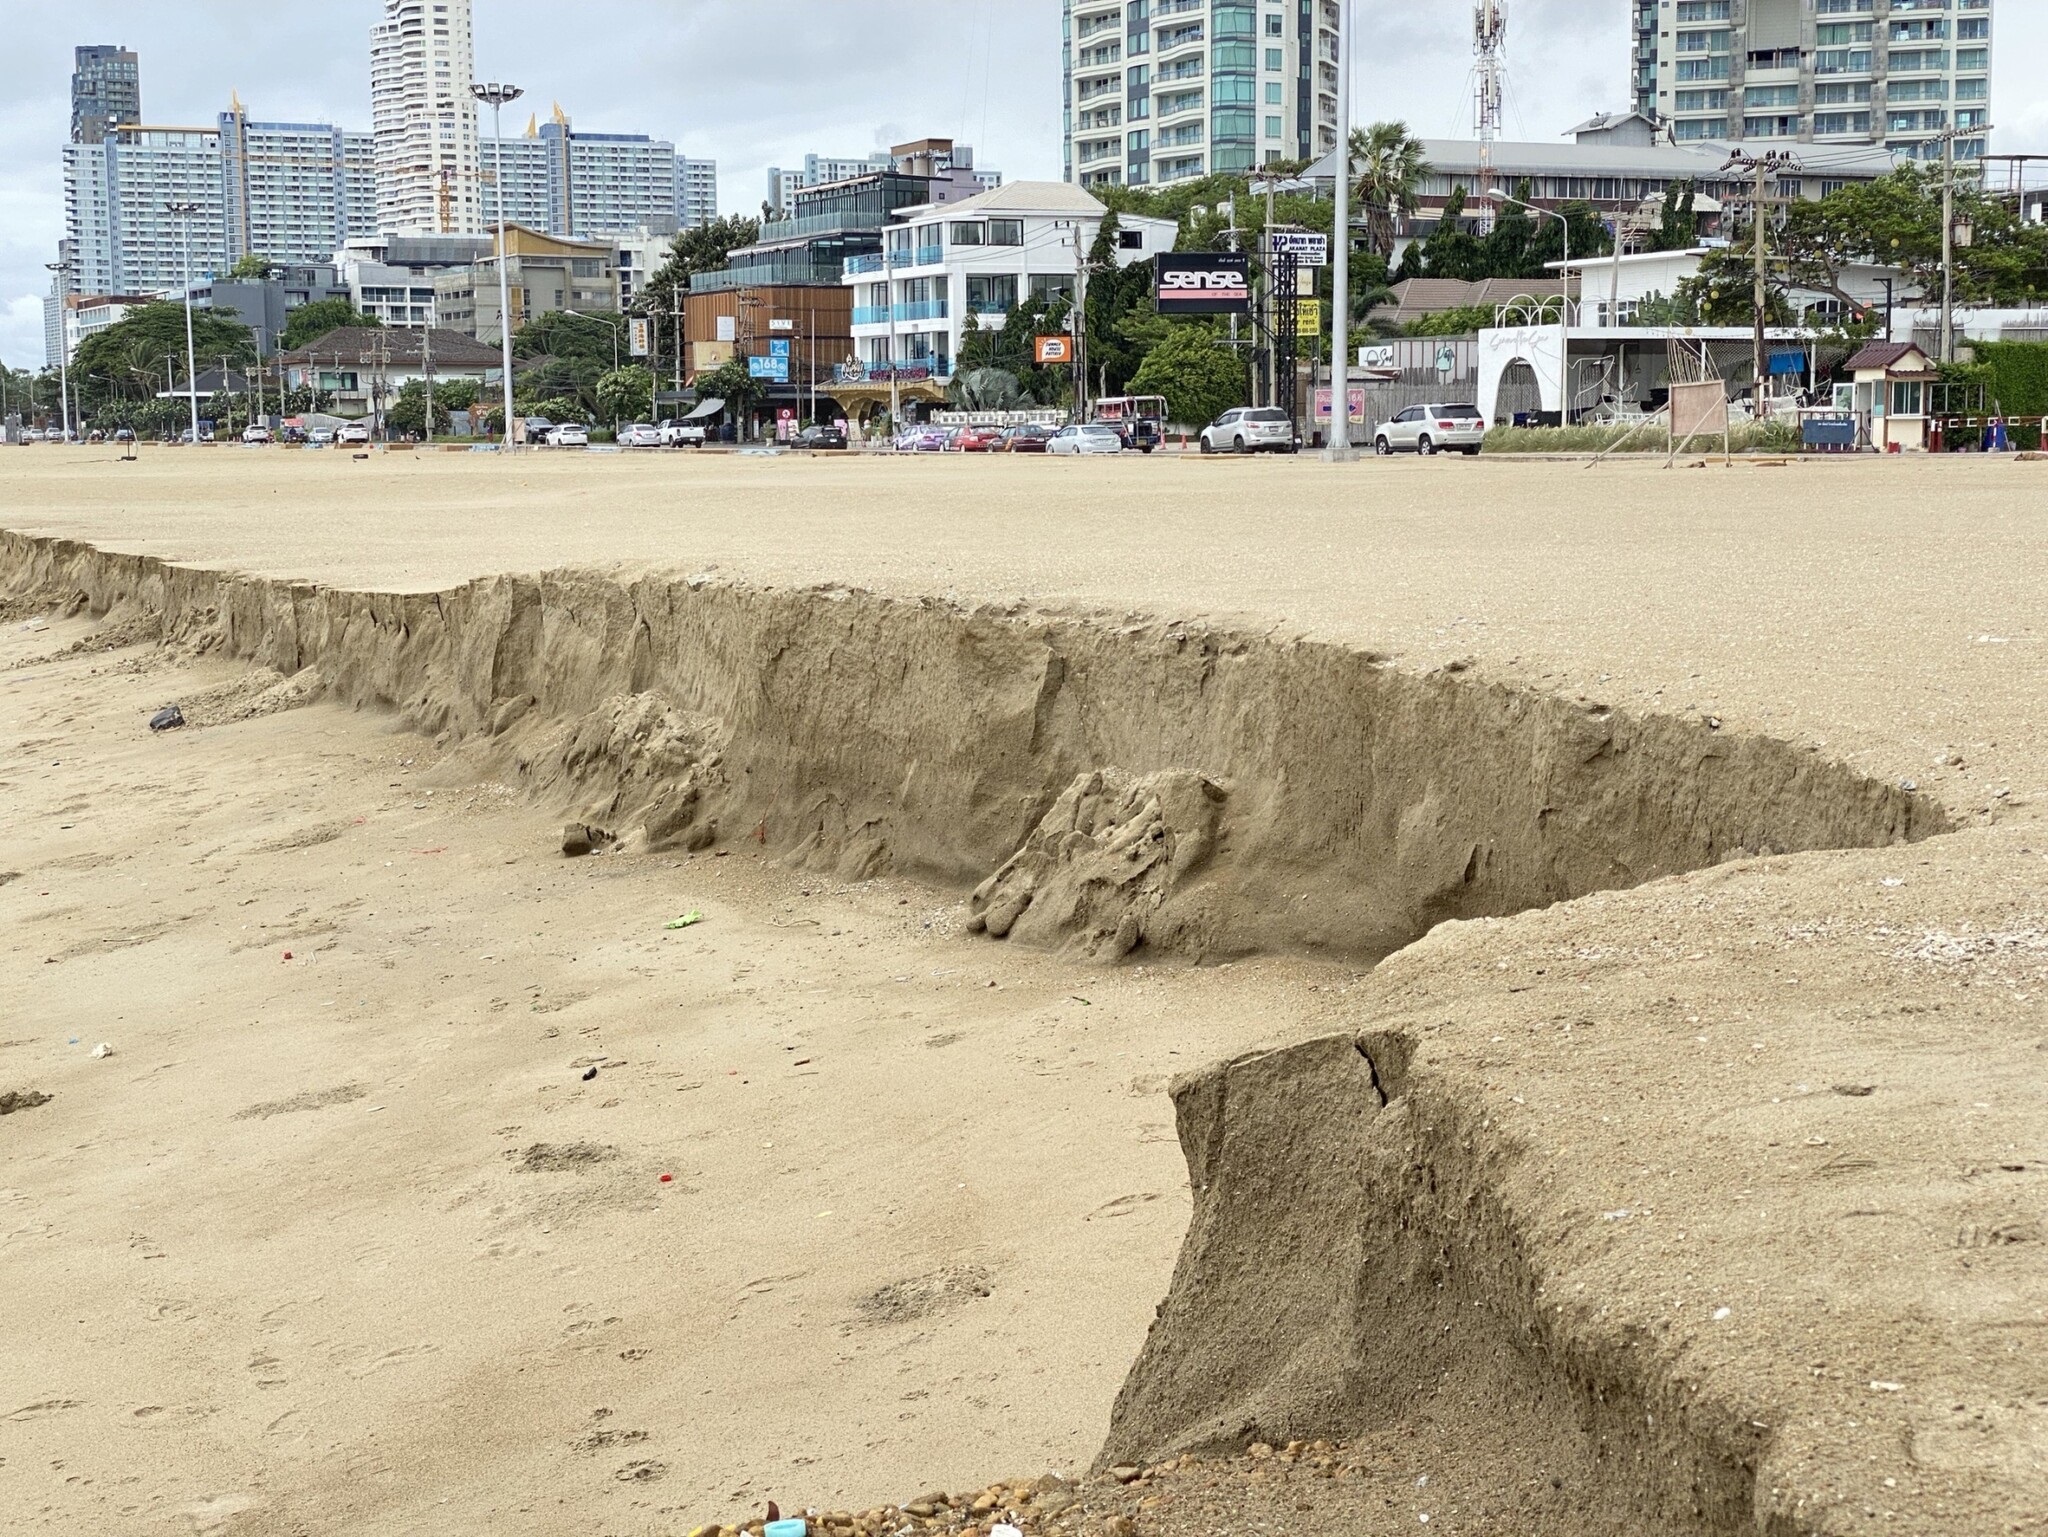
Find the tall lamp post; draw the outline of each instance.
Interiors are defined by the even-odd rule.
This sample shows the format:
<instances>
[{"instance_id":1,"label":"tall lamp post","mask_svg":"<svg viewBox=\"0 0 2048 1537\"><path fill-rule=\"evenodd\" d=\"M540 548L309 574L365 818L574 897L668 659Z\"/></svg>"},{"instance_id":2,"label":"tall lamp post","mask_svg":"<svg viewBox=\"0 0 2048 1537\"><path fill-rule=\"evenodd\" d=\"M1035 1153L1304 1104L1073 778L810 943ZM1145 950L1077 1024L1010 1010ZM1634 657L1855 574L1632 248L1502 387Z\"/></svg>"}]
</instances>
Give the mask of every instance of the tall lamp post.
<instances>
[{"instance_id":1,"label":"tall lamp post","mask_svg":"<svg viewBox=\"0 0 2048 1537\"><path fill-rule=\"evenodd\" d=\"M190 406L190 428L194 447L199 444L199 422L196 381L196 354L192 313L191 274L191 223L201 207L197 202L174 201L166 203L165 212L181 220L183 231L184 314L188 359L188 395Z\"/></svg>"},{"instance_id":2,"label":"tall lamp post","mask_svg":"<svg viewBox=\"0 0 2048 1537\"><path fill-rule=\"evenodd\" d=\"M60 406L64 438L67 443L72 440L72 425L69 400L68 379L68 361L69 345L68 328L65 324L64 300L68 299L68 282L62 281L70 276L72 269L70 262L63 260L45 265L58 281L60 304L59 320Z\"/></svg>"},{"instance_id":3,"label":"tall lamp post","mask_svg":"<svg viewBox=\"0 0 2048 1537\"><path fill-rule=\"evenodd\" d=\"M1350 138L1350 22L1348 0L1340 0L1337 52L1337 171L1334 188L1332 326L1332 404L1330 440L1323 457L1333 462L1355 459L1350 436L1349 375L1349 258L1352 164Z\"/></svg>"},{"instance_id":4,"label":"tall lamp post","mask_svg":"<svg viewBox=\"0 0 2048 1537\"><path fill-rule=\"evenodd\" d=\"M472 96L493 109L494 171L498 207L497 258L500 301L504 446L508 452L513 448L513 385L512 348L507 267L507 196L502 164L502 107L523 95L523 89L506 83L491 82L471 85Z\"/></svg>"}]
</instances>

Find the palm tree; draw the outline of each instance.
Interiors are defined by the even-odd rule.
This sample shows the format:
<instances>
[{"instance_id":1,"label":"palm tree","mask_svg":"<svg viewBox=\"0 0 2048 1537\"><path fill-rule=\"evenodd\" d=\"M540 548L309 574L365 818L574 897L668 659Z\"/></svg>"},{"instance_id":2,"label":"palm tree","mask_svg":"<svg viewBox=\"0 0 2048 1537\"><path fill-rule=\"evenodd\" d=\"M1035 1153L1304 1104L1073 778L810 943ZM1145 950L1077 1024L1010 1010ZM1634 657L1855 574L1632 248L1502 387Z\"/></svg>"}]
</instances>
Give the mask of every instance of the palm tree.
<instances>
[{"instance_id":1,"label":"palm tree","mask_svg":"<svg viewBox=\"0 0 2048 1537\"><path fill-rule=\"evenodd\" d=\"M1403 122L1380 122L1351 132L1351 159L1356 177L1355 194L1365 216L1369 248L1391 260L1399 218L1415 211L1420 184L1431 173L1420 144Z\"/></svg>"}]
</instances>

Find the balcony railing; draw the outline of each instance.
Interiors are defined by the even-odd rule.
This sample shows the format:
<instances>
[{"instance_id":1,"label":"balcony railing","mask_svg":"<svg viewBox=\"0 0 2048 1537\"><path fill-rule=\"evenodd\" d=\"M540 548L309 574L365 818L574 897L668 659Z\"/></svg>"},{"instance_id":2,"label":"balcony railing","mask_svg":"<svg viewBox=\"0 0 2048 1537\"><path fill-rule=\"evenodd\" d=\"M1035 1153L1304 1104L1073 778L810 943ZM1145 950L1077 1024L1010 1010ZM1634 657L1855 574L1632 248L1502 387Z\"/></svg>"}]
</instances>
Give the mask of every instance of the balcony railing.
<instances>
[{"instance_id":1,"label":"balcony railing","mask_svg":"<svg viewBox=\"0 0 2048 1537\"><path fill-rule=\"evenodd\" d=\"M899 303L896 307L896 319L897 323L945 319L948 315L948 306L946 300L931 300L912 303Z\"/></svg>"},{"instance_id":2,"label":"balcony railing","mask_svg":"<svg viewBox=\"0 0 2048 1537\"><path fill-rule=\"evenodd\" d=\"M889 321L888 305L870 305L868 306L855 306L852 311L852 324L857 326L885 324Z\"/></svg>"},{"instance_id":3,"label":"balcony railing","mask_svg":"<svg viewBox=\"0 0 2048 1537\"><path fill-rule=\"evenodd\" d=\"M844 276L854 276L883 272L885 265L885 259L882 253L870 253L847 258L843 262L842 272Z\"/></svg>"}]
</instances>

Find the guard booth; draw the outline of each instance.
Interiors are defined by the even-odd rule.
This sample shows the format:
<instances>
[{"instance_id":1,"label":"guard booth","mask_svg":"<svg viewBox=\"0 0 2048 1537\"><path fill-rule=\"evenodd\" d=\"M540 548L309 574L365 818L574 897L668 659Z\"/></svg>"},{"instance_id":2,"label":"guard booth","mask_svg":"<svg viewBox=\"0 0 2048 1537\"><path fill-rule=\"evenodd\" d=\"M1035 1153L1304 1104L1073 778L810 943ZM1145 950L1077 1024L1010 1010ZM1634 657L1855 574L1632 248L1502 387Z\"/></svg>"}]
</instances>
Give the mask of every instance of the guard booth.
<instances>
[{"instance_id":1,"label":"guard booth","mask_svg":"<svg viewBox=\"0 0 2048 1537\"><path fill-rule=\"evenodd\" d=\"M1853 407L1862 437L1880 452L1924 451L1934 446L1931 428L1939 371L1926 353L1913 343L1872 342L1853 355L1844 366L1853 380Z\"/></svg>"}]
</instances>

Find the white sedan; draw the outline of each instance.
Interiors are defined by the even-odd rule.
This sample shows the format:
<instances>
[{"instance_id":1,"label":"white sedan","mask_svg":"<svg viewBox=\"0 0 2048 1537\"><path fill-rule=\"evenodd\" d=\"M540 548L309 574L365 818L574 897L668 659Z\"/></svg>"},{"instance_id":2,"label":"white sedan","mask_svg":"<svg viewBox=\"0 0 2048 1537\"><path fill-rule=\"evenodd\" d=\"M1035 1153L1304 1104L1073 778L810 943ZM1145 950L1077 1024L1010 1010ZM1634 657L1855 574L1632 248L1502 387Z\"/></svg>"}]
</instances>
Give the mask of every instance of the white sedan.
<instances>
[{"instance_id":1,"label":"white sedan","mask_svg":"<svg viewBox=\"0 0 2048 1537\"><path fill-rule=\"evenodd\" d=\"M1054 455L1121 454L1126 450L1122 438L1113 426L1102 423L1069 424L1059 430L1046 442L1046 452Z\"/></svg>"},{"instance_id":2,"label":"white sedan","mask_svg":"<svg viewBox=\"0 0 2048 1537\"><path fill-rule=\"evenodd\" d=\"M619 429L615 440L622 448L659 448L664 446L664 438L660 429L649 423L635 423Z\"/></svg>"},{"instance_id":3,"label":"white sedan","mask_svg":"<svg viewBox=\"0 0 2048 1537\"><path fill-rule=\"evenodd\" d=\"M582 424L559 424L550 431L546 440L549 446L560 448L569 447L587 447L589 442L587 430Z\"/></svg>"}]
</instances>

